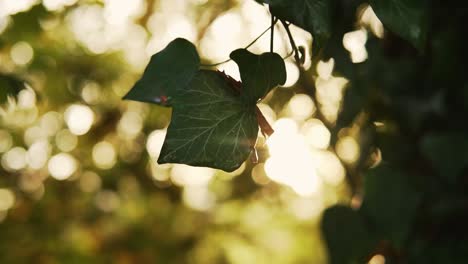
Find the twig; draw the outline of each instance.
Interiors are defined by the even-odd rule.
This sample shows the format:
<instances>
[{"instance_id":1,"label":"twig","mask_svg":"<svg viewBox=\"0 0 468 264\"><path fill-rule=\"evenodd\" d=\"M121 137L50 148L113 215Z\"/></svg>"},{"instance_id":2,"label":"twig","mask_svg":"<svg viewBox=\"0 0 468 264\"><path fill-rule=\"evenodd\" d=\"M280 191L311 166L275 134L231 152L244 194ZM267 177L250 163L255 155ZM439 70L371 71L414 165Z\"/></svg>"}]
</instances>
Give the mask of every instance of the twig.
<instances>
[{"instance_id":1,"label":"twig","mask_svg":"<svg viewBox=\"0 0 468 264\"><path fill-rule=\"evenodd\" d=\"M294 53L294 57L296 62L298 65L298 66L302 65L301 62L299 55L299 52L289 28L289 24L287 24L284 20L280 20L286 31L292 48Z\"/></svg>"},{"instance_id":2,"label":"twig","mask_svg":"<svg viewBox=\"0 0 468 264\"><path fill-rule=\"evenodd\" d=\"M267 32L272 28L273 28L276 23L277 23L278 19L276 18L275 18L272 24L257 37L245 47L244 48L244 49L248 49L249 48L259 39ZM226 63L232 60L233 59L228 59L226 60L218 63L212 64L202 64L199 66L204 67L213 67L221 65Z\"/></svg>"}]
</instances>

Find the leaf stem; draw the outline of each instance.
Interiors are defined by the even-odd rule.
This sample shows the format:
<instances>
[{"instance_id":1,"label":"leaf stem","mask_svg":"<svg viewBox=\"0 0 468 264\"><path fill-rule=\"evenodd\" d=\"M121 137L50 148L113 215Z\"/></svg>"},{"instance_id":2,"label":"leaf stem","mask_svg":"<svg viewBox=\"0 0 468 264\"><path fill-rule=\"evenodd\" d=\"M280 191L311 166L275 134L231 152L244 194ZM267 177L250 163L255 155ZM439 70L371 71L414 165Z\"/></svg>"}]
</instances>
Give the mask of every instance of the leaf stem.
<instances>
[{"instance_id":1,"label":"leaf stem","mask_svg":"<svg viewBox=\"0 0 468 264\"><path fill-rule=\"evenodd\" d=\"M273 128L271 126L268 122L265 117L257 106L256 107L256 112L257 120L261 130L262 134L266 137L267 137L271 136L274 132Z\"/></svg>"},{"instance_id":2,"label":"leaf stem","mask_svg":"<svg viewBox=\"0 0 468 264\"><path fill-rule=\"evenodd\" d=\"M258 36L245 47L244 48L244 49L248 49L266 33L271 29L272 29L277 22L279 20L276 18L274 18L272 24ZM200 64L201 67L213 67L221 65L226 63L232 60L233 59L227 59L224 61L212 64Z\"/></svg>"},{"instance_id":3,"label":"leaf stem","mask_svg":"<svg viewBox=\"0 0 468 264\"><path fill-rule=\"evenodd\" d=\"M297 64L300 65L301 65L301 60L300 58L298 49L296 45L293 37L291 31L290 33L289 25L284 20L280 20L287 33L288 37L294 53L294 57Z\"/></svg>"},{"instance_id":4,"label":"leaf stem","mask_svg":"<svg viewBox=\"0 0 468 264\"><path fill-rule=\"evenodd\" d=\"M274 26L276 22L275 23L275 18L273 14L271 14L271 25L270 30L271 28L270 43L270 52L273 53L274 37Z\"/></svg>"}]
</instances>

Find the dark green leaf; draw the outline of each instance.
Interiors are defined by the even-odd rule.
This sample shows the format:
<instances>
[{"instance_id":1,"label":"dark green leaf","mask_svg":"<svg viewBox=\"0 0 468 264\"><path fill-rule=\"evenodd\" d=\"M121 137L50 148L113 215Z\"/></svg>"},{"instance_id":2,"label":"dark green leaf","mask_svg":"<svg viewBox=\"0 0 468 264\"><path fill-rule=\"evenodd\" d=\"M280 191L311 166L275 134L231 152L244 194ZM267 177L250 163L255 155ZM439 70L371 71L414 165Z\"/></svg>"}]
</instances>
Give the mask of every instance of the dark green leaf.
<instances>
[{"instance_id":1,"label":"dark green leaf","mask_svg":"<svg viewBox=\"0 0 468 264\"><path fill-rule=\"evenodd\" d=\"M239 49L232 52L230 56L238 65L243 85L241 97L249 103L255 104L258 100L266 96L269 91L277 86L286 83L286 71L283 59L277 53L265 53L261 55L256 55L245 49Z\"/></svg>"},{"instance_id":2,"label":"dark green leaf","mask_svg":"<svg viewBox=\"0 0 468 264\"><path fill-rule=\"evenodd\" d=\"M244 104L241 98L219 72L202 70L196 74L191 83L174 98L172 119L168 129L167 135L158 162L162 163L181 163L196 166L205 166L230 171L237 169L248 157L255 143L258 132L258 125L255 113L255 104L249 105Z\"/></svg>"},{"instance_id":3,"label":"dark green leaf","mask_svg":"<svg viewBox=\"0 0 468 264\"><path fill-rule=\"evenodd\" d=\"M410 184L409 176L393 168L382 165L369 171L365 178L365 195L361 209L364 214L369 218L371 224L380 238L391 241L395 247L400 248L406 240L416 214L416 210L421 200L421 195Z\"/></svg>"},{"instance_id":4,"label":"dark green leaf","mask_svg":"<svg viewBox=\"0 0 468 264\"><path fill-rule=\"evenodd\" d=\"M286 20L310 32L314 38L314 45L320 48L331 35L332 13L332 0L297 0L293 1L287 0L263 0L263 2L269 4L272 14L280 19Z\"/></svg>"},{"instance_id":5,"label":"dark green leaf","mask_svg":"<svg viewBox=\"0 0 468 264\"><path fill-rule=\"evenodd\" d=\"M178 91L188 85L196 73L198 69L200 61L199 56L194 45L190 42L182 38L178 38L168 44L168 46L161 51L153 55L142 77L124 98L126 99L144 102L148 102L167 106L172 104L166 100L171 99Z\"/></svg>"},{"instance_id":6,"label":"dark green leaf","mask_svg":"<svg viewBox=\"0 0 468 264\"><path fill-rule=\"evenodd\" d=\"M25 88L24 81L21 80L14 76L10 75L0 74L0 104L5 103L9 95L10 96L16 96L21 90Z\"/></svg>"},{"instance_id":7,"label":"dark green leaf","mask_svg":"<svg viewBox=\"0 0 468 264\"><path fill-rule=\"evenodd\" d=\"M425 44L428 26L427 9L427 0L368 0L376 14L385 26L392 31L413 44L417 48L421 50L423 49Z\"/></svg>"},{"instance_id":8,"label":"dark green leaf","mask_svg":"<svg viewBox=\"0 0 468 264\"><path fill-rule=\"evenodd\" d=\"M364 263L363 259L372 244L372 240L361 216L355 211L348 207L338 205L325 210L323 217L321 226L327 245L331 264Z\"/></svg>"},{"instance_id":9,"label":"dark green leaf","mask_svg":"<svg viewBox=\"0 0 468 264\"><path fill-rule=\"evenodd\" d=\"M426 156L432 163L440 175L454 183L464 167L465 168L468 163L468 141L465 136L467 135L455 133L448 133L446 134L428 134L422 141L421 146L421 150L424 156Z\"/></svg>"}]
</instances>

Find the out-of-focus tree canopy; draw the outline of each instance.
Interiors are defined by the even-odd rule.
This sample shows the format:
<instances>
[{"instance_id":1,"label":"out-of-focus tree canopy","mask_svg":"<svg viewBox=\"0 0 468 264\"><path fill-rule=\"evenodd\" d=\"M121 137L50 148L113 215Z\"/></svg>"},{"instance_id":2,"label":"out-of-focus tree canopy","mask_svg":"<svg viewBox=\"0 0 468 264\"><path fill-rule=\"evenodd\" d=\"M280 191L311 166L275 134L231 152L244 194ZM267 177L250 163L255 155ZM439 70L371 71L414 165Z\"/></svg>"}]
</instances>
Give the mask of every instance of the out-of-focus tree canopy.
<instances>
[{"instance_id":1,"label":"out-of-focus tree canopy","mask_svg":"<svg viewBox=\"0 0 468 264\"><path fill-rule=\"evenodd\" d=\"M217 1L195 0L0 0L0 263L337 263L466 263L468 246L467 183L468 128L464 121L467 112L468 82L464 73L466 62L465 22L468 11L444 1L322 0L221 0ZM273 50L284 58L287 75L286 83L267 94L257 106L276 131L269 138L260 134L255 146L260 160L248 159L234 172L176 164L157 164L171 117L171 109L155 105L121 100L142 75L152 55L160 51L176 38L184 38L195 44L204 67L223 71L237 80L241 79L236 59L223 63L232 51L246 46L271 25L270 11L278 19L272 41L267 33L248 49L257 54Z\"/></svg>"}]
</instances>

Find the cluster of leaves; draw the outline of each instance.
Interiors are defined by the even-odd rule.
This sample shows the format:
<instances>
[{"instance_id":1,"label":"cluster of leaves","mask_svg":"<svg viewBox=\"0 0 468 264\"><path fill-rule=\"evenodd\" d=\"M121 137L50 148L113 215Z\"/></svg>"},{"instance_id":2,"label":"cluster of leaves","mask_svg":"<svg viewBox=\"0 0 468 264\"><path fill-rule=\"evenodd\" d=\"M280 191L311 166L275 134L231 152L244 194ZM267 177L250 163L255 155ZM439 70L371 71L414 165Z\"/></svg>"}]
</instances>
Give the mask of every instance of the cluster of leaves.
<instances>
[{"instance_id":1,"label":"cluster of leaves","mask_svg":"<svg viewBox=\"0 0 468 264\"><path fill-rule=\"evenodd\" d=\"M342 205L329 208L324 214L322 226L329 249L331 263L361 263L378 253L384 255L389 263L466 263L464 253L468 247L468 233L466 229L468 198L464 189L468 181L466 160L468 147L466 136L468 128L463 119L467 115L468 83L464 74L466 43L463 38L468 10L443 1L405 0L336 1L326 0L255 0L268 5L273 16L303 28L313 35L313 62L334 58L336 74L346 77L350 82L345 95L341 113L334 129L335 140L341 129L357 124L360 128L361 159L352 167L348 167L348 180L357 196L364 195L362 206L357 210ZM194 165L205 165L230 170L236 168L247 155L257 131L252 108L254 103L282 80L269 80L272 73L279 70L281 63L273 70L268 70L246 51L236 51L231 56L239 65L243 82L241 95L234 95L227 82L213 72L202 71L195 73L199 61L184 62L184 58L178 59L184 66L178 69L182 76L177 82L158 77L161 83L155 95L146 90L151 63L144 77L137 85L142 93L130 93L128 98L160 103L161 94L169 97L174 102L174 114L160 162L182 162ZM358 14L365 4L370 5L387 30L382 40L370 35L367 43L368 59L360 64L352 63L349 54L341 44L344 34L355 29ZM369 170L369 159L378 150L383 153L383 165ZM161 68L173 67L173 62L165 64L163 58L154 57L154 63L161 63ZM229 164L218 164L212 155L219 156ZM216 96L223 98L222 105L212 104ZM248 69L248 65L262 65L256 69ZM164 91L163 87L168 89L175 86L174 92ZM190 88L180 93L182 86ZM167 76L168 72L162 71L161 75ZM217 87L215 93L209 88Z\"/></svg>"},{"instance_id":2,"label":"cluster of leaves","mask_svg":"<svg viewBox=\"0 0 468 264\"><path fill-rule=\"evenodd\" d=\"M267 94L270 90L286 81L286 71L283 59L277 53L265 53L261 55L255 55L244 49L239 49L232 52L230 56L239 66L240 74L243 82L238 82L221 72L209 70L199 70L200 64L200 59L194 45L185 39L175 39L165 49L153 56L142 77L124 98L134 100L173 107L172 118L164 144L162 148L158 163L182 163L195 166L207 166L233 172L246 160L254 147L257 138L259 125L257 115L256 103Z\"/></svg>"}]
</instances>

